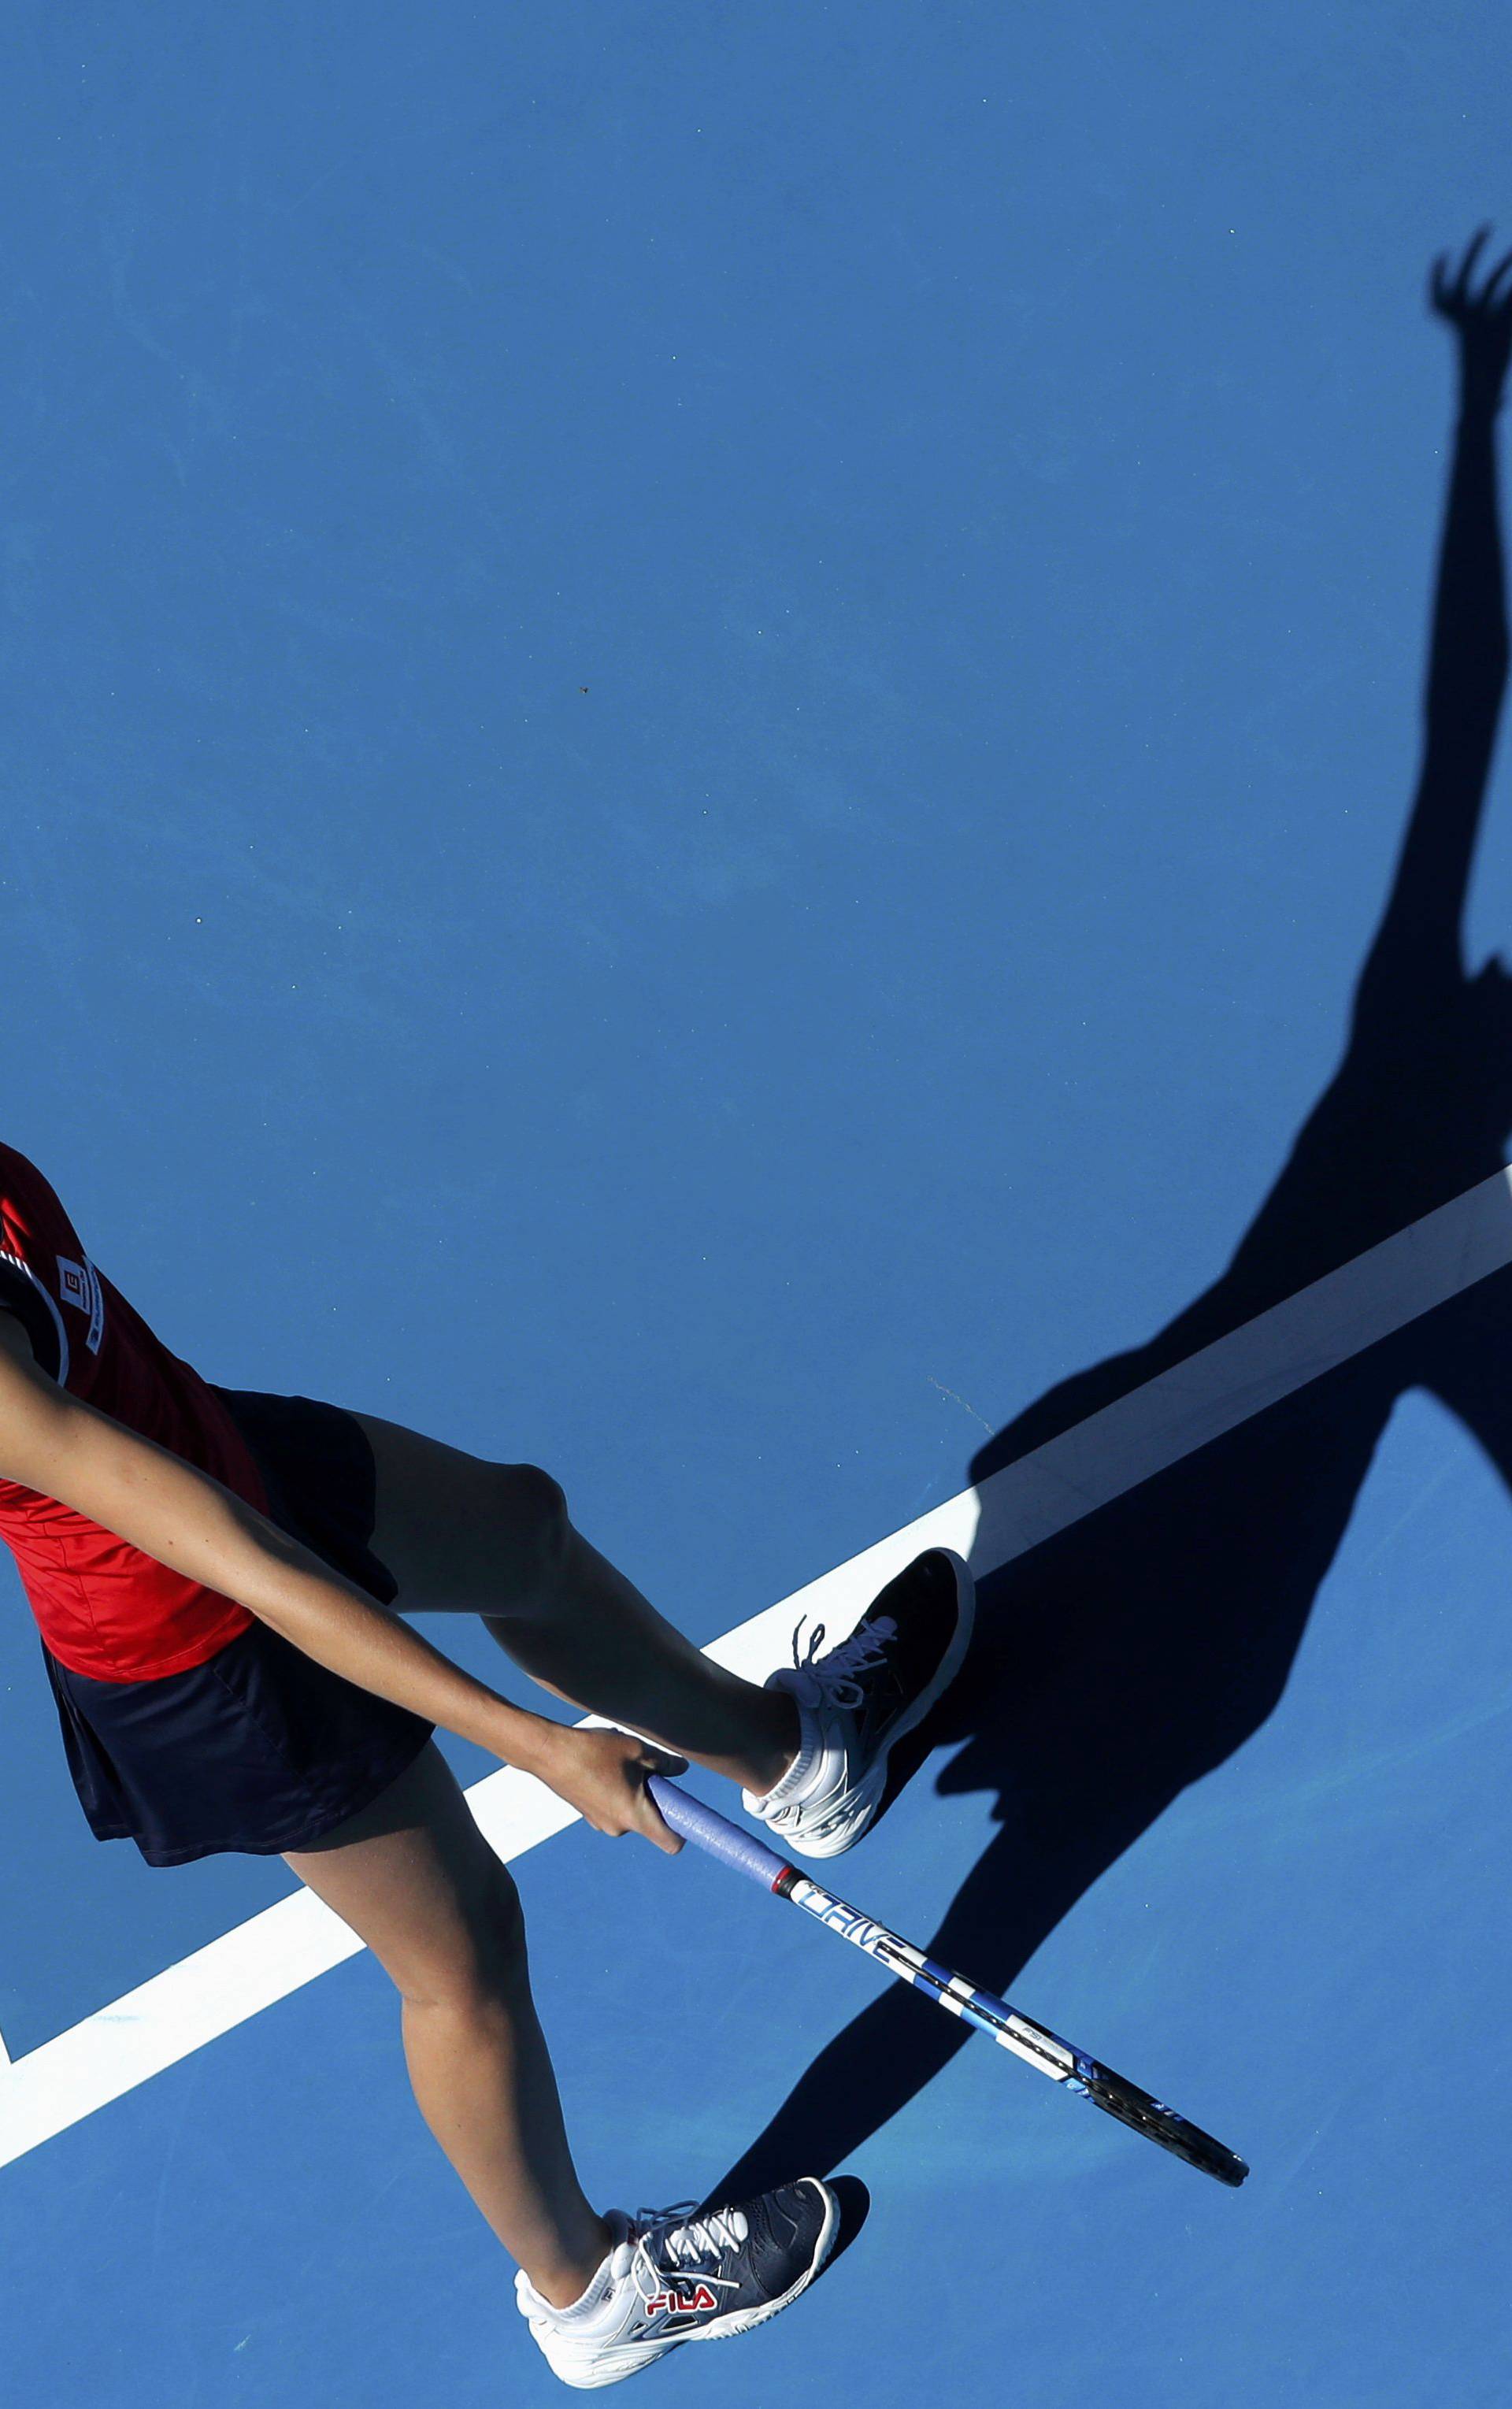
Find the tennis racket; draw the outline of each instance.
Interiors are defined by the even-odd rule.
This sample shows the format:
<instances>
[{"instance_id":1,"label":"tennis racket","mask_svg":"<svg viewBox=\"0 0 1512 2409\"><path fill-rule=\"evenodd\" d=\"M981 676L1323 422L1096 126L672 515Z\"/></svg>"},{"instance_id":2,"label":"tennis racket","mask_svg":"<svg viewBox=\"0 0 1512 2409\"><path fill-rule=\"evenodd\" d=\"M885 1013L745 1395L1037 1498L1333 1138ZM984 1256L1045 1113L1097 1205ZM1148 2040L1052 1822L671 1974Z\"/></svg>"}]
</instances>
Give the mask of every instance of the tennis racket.
<instances>
[{"instance_id":1,"label":"tennis racket","mask_svg":"<svg viewBox=\"0 0 1512 2409\"><path fill-rule=\"evenodd\" d=\"M770 1893L797 1906L901 1979L1064 2087L1216 2180L1237 2188L1250 2170L1233 2152L1165 2105L993 1994L979 1989L808 1878L757 1839L661 1775L651 1775L647 1786L670 1828L729 1868L760 1883Z\"/></svg>"}]
</instances>

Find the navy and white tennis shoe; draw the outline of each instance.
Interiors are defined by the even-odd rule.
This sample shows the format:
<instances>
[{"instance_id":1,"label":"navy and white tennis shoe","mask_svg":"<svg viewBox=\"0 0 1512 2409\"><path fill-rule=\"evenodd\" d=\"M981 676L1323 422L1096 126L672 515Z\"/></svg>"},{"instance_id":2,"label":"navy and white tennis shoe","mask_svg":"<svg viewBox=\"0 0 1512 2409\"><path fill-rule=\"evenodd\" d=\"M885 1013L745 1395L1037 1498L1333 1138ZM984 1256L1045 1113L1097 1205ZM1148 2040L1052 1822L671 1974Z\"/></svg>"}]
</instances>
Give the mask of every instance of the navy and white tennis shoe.
<instances>
[{"instance_id":1,"label":"navy and white tennis shoe","mask_svg":"<svg viewBox=\"0 0 1512 2409\"><path fill-rule=\"evenodd\" d=\"M923 1553L880 1593L847 1640L820 1657L823 1623L812 1633L806 1656L799 1656L799 1630L793 1637L793 1664L770 1675L764 1687L789 1691L798 1703L800 1724L799 1753L773 1789L761 1796L742 1792L746 1810L769 1827L774 1847L809 1858L830 1858L852 1847L872 1822L884 1799L889 1750L916 1727L955 1679L971 1642L975 1589L970 1568L955 1551L937 1547Z\"/></svg>"},{"instance_id":2,"label":"navy and white tennis shoe","mask_svg":"<svg viewBox=\"0 0 1512 2409\"><path fill-rule=\"evenodd\" d=\"M840 2215L838 2197L819 2178L804 2177L742 2204L707 2213L692 2200L661 2211L606 2212L614 2244L581 2300L559 2311L537 2294L522 2270L515 2278L517 2302L554 2373L570 2387L598 2388L626 2379L685 2344L742 2333L770 2319L800 2295L818 2274L834 2246Z\"/></svg>"}]
</instances>

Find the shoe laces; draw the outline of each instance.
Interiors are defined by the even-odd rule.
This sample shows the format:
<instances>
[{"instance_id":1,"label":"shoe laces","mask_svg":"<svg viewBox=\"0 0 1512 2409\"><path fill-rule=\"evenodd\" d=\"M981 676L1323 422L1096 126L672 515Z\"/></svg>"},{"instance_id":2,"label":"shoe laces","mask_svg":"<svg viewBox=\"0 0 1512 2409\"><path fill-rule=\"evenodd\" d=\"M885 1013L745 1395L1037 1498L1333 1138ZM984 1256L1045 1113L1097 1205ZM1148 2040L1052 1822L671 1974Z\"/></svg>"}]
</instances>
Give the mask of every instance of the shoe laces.
<instances>
[{"instance_id":1,"label":"shoe laces","mask_svg":"<svg viewBox=\"0 0 1512 2409\"><path fill-rule=\"evenodd\" d=\"M854 1709L863 1701L863 1687L857 1676L885 1661L885 1643L896 1637L897 1625L891 1616L868 1617L851 1637L818 1661L818 1652L827 1631L822 1622L815 1625L810 1637L806 1654L799 1654L800 1622L793 1636L793 1667L834 1704Z\"/></svg>"},{"instance_id":2,"label":"shoe laces","mask_svg":"<svg viewBox=\"0 0 1512 2409\"><path fill-rule=\"evenodd\" d=\"M665 2286L666 2266L658 2267L652 2254L654 2247L672 2268L700 2265L704 2280L734 2287L739 2279L719 2276L702 2263L738 2247L748 2237L748 2220L741 2210L728 2208L698 2216L699 2201L688 2199L663 2209L638 2209L633 2221L638 2229L630 2268L642 2301L647 2303Z\"/></svg>"}]
</instances>

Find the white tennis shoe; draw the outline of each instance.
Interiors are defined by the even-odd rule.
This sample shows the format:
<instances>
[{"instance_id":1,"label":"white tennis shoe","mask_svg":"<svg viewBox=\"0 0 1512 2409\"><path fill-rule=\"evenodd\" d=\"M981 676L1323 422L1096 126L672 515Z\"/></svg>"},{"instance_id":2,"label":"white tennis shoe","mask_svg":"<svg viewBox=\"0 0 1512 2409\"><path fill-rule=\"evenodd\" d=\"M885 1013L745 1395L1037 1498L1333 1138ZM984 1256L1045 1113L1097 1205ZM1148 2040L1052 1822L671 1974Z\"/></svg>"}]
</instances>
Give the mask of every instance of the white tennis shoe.
<instances>
[{"instance_id":1,"label":"white tennis shoe","mask_svg":"<svg viewBox=\"0 0 1512 2409\"><path fill-rule=\"evenodd\" d=\"M919 1724L954 1680L970 1645L974 1615L974 1586L970 1568L955 1551L941 1548L925 1551L880 1593L849 1638L822 1657L817 1654L825 1626L816 1626L802 1658L795 1631L792 1666L773 1671L763 1686L790 1692L799 1707L801 1738L796 1757L775 1787L762 1796L742 1792L746 1810L769 1826L774 1846L812 1859L838 1855L855 1844L874 1819L885 1794L888 1753L897 1741Z\"/></svg>"},{"instance_id":2,"label":"white tennis shoe","mask_svg":"<svg viewBox=\"0 0 1512 2409\"><path fill-rule=\"evenodd\" d=\"M522 2270L515 2277L516 2301L553 2372L570 2387L598 2388L626 2379L686 2343L742 2334L778 2314L812 2284L834 2247L840 2201L822 2180L807 2176L738 2206L704 2213L691 2200L662 2211L606 2212L614 2244L582 2298L562 2311L536 2293Z\"/></svg>"}]
</instances>

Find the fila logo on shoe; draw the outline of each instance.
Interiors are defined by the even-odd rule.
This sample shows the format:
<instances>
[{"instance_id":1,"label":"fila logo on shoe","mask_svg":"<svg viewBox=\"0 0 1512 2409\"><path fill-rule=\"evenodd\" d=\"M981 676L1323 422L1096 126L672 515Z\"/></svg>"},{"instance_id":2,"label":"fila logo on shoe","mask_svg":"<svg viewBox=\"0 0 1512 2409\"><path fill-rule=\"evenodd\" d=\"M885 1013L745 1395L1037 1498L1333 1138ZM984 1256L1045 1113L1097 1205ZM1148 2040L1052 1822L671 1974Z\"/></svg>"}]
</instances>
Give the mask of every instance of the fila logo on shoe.
<instances>
[{"instance_id":1,"label":"fila logo on shoe","mask_svg":"<svg viewBox=\"0 0 1512 2409\"><path fill-rule=\"evenodd\" d=\"M665 2312L671 2315L687 2314L713 2309L719 2305L714 2293L707 2284L700 2282L697 2286L678 2286L654 2295L646 2303L648 2312L653 2315Z\"/></svg>"}]
</instances>

